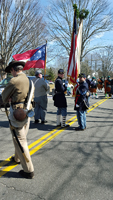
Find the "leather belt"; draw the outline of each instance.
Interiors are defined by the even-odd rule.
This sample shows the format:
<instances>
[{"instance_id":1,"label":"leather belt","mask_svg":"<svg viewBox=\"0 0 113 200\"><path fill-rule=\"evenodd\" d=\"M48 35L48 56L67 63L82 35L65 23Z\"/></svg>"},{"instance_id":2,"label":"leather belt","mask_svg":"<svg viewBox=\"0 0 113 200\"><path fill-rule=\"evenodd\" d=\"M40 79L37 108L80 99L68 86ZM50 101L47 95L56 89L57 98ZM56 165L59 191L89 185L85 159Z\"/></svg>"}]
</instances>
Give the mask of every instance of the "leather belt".
<instances>
[{"instance_id":1,"label":"leather belt","mask_svg":"<svg viewBox=\"0 0 113 200\"><path fill-rule=\"evenodd\" d=\"M57 94L61 94L63 92L56 92L58 91L54 92Z\"/></svg>"},{"instance_id":2,"label":"leather belt","mask_svg":"<svg viewBox=\"0 0 113 200\"><path fill-rule=\"evenodd\" d=\"M24 102L11 102L12 107L14 105L20 104L24 104Z\"/></svg>"}]
</instances>

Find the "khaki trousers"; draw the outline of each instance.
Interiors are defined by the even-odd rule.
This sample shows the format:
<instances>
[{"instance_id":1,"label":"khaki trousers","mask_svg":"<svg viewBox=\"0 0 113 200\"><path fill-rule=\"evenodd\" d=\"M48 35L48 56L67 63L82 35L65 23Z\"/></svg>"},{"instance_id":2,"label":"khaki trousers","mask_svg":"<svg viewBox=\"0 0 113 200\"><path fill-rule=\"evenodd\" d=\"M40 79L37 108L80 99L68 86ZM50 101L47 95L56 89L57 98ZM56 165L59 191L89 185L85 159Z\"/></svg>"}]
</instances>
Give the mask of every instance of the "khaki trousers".
<instances>
[{"instance_id":1,"label":"khaki trousers","mask_svg":"<svg viewBox=\"0 0 113 200\"><path fill-rule=\"evenodd\" d=\"M26 137L29 129L30 119L31 118L28 118L28 122L21 128L15 128L15 131L20 142L24 150L24 152L29 161L30 162L26 162L26 161L20 149L20 148L17 143L12 131L10 132L12 132L12 136L15 148L15 160L16 162L20 162L23 168L24 172L25 172L29 173L34 171L34 169L31 159L29 151Z\"/></svg>"}]
</instances>

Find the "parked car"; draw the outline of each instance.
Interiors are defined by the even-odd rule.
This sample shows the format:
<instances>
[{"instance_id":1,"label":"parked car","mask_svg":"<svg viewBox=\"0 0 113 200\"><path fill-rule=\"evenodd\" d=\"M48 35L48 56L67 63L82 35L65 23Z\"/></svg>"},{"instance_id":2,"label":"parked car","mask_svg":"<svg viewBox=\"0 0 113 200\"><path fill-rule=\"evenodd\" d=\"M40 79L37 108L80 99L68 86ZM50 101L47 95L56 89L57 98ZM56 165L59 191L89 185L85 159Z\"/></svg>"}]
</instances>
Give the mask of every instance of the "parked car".
<instances>
[{"instance_id":1,"label":"parked car","mask_svg":"<svg viewBox=\"0 0 113 200\"><path fill-rule=\"evenodd\" d=\"M33 76L28 76L28 78L30 78L32 80L37 77ZM49 82L46 78L45 81L48 85L49 83ZM42 78L44 81L44 74Z\"/></svg>"},{"instance_id":2,"label":"parked car","mask_svg":"<svg viewBox=\"0 0 113 200\"><path fill-rule=\"evenodd\" d=\"M2 92L8 83L11 79L13 77L8 77L4 79L0 82L0 107L3 108L4 106L2 98ZM36 76L28 76L28 79L29 77L32 81L35 77ZM45 79L45 82L49 84L49 81ZM9 107L9 104L7 104L7 107ZM44 80L44 75L43 78Z\"/></svg>"},{"instance_id":3,"label":"parked car","mask_svg":"<svg viewBox=\"0 0 113 200\"><path fill-rule=\"evenodd\" d=\"M49 84L54 84L54 82L50 81L49 80Z\"/></svg>"},{"instance_id":4,"label":"parked car","mask_svg":"<svg viewBox=\"0 0 113 200\"><path fill-rule=\"evenodd\" d=\"M33 76L28 76L28 78L30 78L32 80L37 77ZM45 81L48 85L49 83L49 82L46 78ZM42 78L44 81L44 74ZM51 91L46 92L49 94L50 92Z\"/></svg>"},{"instance_id":5,"label":"parked car","mask_svg":"<svg viewBox=\"0 0 113 200\"><path fill-rule=\"evenodd\" d=\"M4 105L2 99L2 92L10 80L11 80L12 76L8 77L4 79L0 82L0 107L4 107ZM9 107L9 104L6 105Z\"/></svg>"},{"instance_id":6,"label":"parked car","mask_svg":"<svg viewBox=\"0 0 113 200\"><path fill-rule=\"evenodd\" d=\"M34 76L29 76L27 77L31 79L29 80L32 80L36 77Z\"/></svg>"},{"instance_id":7,"label":"parked car","mask_svg":"<svg viewBox=\"0 0 113 200\"><path fill-rule=\"evenodd\" d=\"M11 79L13 77L8 77L4 79L0 82L0 88L4 87L5 88L7 84Z\"/></svg>"}]
</instances>

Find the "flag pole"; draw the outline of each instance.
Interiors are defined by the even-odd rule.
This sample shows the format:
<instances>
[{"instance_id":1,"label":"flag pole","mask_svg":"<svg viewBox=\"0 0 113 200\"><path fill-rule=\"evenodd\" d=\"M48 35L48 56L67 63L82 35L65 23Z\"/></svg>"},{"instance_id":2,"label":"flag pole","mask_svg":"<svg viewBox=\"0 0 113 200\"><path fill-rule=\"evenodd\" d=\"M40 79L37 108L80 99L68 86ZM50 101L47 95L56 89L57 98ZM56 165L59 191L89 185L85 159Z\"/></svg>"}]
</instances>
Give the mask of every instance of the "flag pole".
<instances>
[{"instance_id":1,"label":"flag pole","mask_svg":"<svg viewBox=\"0 0 113 200\"><path fill-rule=\"evenodd\" d=\"M79 47L80 47L78 50L78 55L79 59L77 65L78 63L77 76L78 78L78 74L79 75L81 71L81 67L80 63L81 59L79 58L81 58L81 54L82 42L82 35L83 23L83 19L81 19L80 22L78 31L77 36L77 37L79 40L80 41L76 41L79 43ZM80 38L78 38L78 37L79 37Z\"/></svg>"},{"instance_id":2,"label":"flag pole","mask_svg":"<svg viewBox=\"0 0 113 200\"><path fill-rule=\"evenodd\" d=\"M74 29L75 17L75 15L76 9L74 9L74 13L73 22L73 26L71 38L71 43L72 45L72 41ZM75 85L73 85L74 87L73 88L73 92L72 97L76 96L75 95Z\"/></svg>"},{"instance_id":3,"label":"flag pole","mask_svg":"<svg viewBox=\"0 0 113 200\"><path fill-rule=\"evenodd\" d=\"M45 81L46 69L46 65L47 53L47 41L46 39L46 43L45 54L45 62L44 75L44 79Z\"/></svg>"}]
</instances>

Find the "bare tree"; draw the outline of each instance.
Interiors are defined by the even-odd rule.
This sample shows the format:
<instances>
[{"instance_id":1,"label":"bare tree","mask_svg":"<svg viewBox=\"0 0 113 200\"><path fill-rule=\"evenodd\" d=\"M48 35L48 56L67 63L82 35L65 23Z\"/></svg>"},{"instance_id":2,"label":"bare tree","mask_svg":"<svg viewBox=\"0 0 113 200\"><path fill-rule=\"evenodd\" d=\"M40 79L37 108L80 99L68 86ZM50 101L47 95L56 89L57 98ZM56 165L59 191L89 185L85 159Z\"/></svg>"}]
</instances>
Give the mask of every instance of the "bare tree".
<instances>
[{"instance_id":1,"label":"bare tree","mask_svg":"<svg viewBox=\"0 0 113 200\"><path fill-rule=\"evenodd\" d=\"M108 75L113 76L113 46L108 46L110 47L106 47L103 51L102 49L98 55L97 54L98 64L98 69L101 71L102 75L102 76L107 77Z\"/></svg>"},{"instance_id":2,"label":"bare tree","mask_svg":"<svg viewBox=\"0 0 113 200\"><path fill-rule=\"evenodd\" d=\"M39 3L39 0L1 0L1 4L0 21L1 25L0 40L0 47L1 65L2 72L3 70L11 59L12 55L24 52L30 49L36 48L39 45L46 41L45 38L45 23L43 19ZM2 61L4 61L4 65L3 63Z\"/></svg>"},{"instance_id":3,"label":"bare tree","mask_svg":"<svg viewBox=\"0 0 113 200\"><path fill-rule=\"evenodd\" d=\"M61 0L58 0L54 1L50 1L51 5L47 11L47 15L49 22L49 31L51 36L51 40L59 47L58 51L62 54L62 53L61 49L65 50L65 56L66 52L69 56L71 44L71 39L73 23L73 17L74 13L73 8L73 4L77 3L77 5L80 10L84 8L89 10L89 14L87 18L87 19L84 20L83 25L83 34L82 41L81 56L81 60L89 51L93 50L104 46L101 46L89 48L89 44L90 44L92 39L97 35L108 31L112 29L113 25L112 20L113 16L113 12L109 9L110 6L107 0ZM79 25L79 21L78 19L78 23Z\"/></svg>"},{"instance_id":4,"label":"bare tree","mask_svg":"<svg viewBox=\"0 0 113 200\"><path fill-rule=\"evenodd\" d=\"M84 59L83 57L83 61L81 63L81 71L87 74L85 75L89 75L88 74L92 75L92 73L98 74L95 76L99 77L102 76L107 77L109 75L113 77L113 46L109 46L107 47L103 49L102 49L96 53L92 52L91 56L89 53Z\"/></svg>"},{"instance_id":5,"label":"bare tree","mask_svg":"<svg viewBox=\"0 0 113 200\"><path fill-rule=\"evenodd\" d=\"M85 60L81 62L81 72L86 74L87 75L85 76L90 75L92 74L92 70L90 65L89 60L88 58L85 58Z\"/></svg>"}]
</instances>

